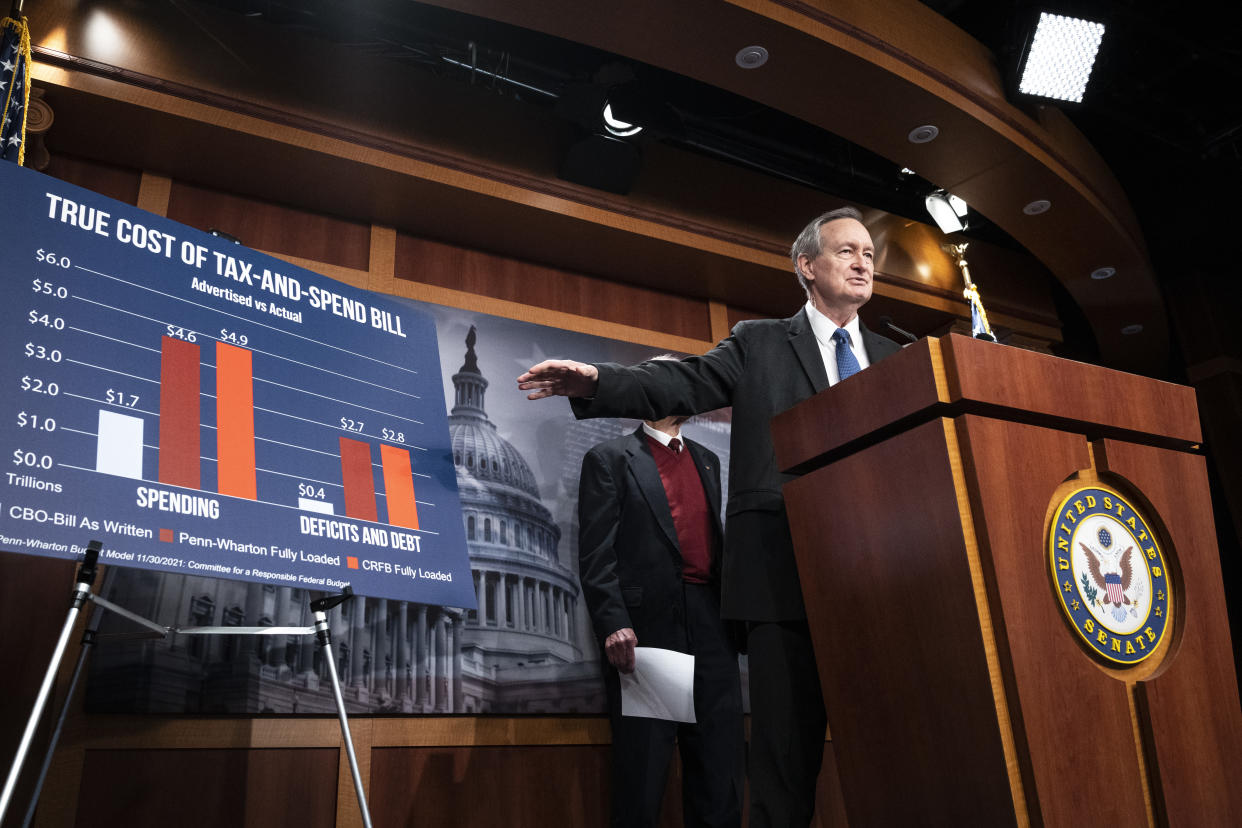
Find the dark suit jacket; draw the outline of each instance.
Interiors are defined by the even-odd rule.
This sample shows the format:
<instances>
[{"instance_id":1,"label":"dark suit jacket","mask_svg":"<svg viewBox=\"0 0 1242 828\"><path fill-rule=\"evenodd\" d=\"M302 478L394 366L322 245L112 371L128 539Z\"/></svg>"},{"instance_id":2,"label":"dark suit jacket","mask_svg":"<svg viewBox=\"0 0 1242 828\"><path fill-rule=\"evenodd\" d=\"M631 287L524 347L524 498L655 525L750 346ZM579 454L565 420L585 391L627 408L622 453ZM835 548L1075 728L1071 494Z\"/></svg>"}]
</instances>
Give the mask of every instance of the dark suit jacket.
<instances>
[{"instance_id":1,"label":"dark suit jacket","mask_svg":"<svg viewBox=\"0 0 1242 828\"><path fill-rule=\"evenodd\" d=\"M578 505L579 525L579 570L583 593L599 641L621 628L634 628L639 645L690 651L685 632L685 600L682 585L682 560L668 500L646 436L641 427L636 432L596 445L583 459ZM714 560L719 562L721 493L718 456L699 444L683 440L699 471L713 521Z\"/></svg>"},{"instance_id":2,"label":"dark suit jacket","mask_svg":"<svg viewBox=\"0 0 1242 828\"><path fill-rule=\"evenodd\" d=\"M722 579L722 612L726 618L760 621L782 621L806 617L781 488L791 477L777 471L770 429L770 418L829 386L818 345L804 309L789 319L750 320L739 323L727 338L706 354L679 361L655 360L628 367L612 364L598 364L599 384L594 398L570 400L578 417L620 416L651 420L671 415L692 415L732 405L730 473ZM863 344L872 363L899 351L899 345L862 327Z\"/></svg>"}]
</instances>

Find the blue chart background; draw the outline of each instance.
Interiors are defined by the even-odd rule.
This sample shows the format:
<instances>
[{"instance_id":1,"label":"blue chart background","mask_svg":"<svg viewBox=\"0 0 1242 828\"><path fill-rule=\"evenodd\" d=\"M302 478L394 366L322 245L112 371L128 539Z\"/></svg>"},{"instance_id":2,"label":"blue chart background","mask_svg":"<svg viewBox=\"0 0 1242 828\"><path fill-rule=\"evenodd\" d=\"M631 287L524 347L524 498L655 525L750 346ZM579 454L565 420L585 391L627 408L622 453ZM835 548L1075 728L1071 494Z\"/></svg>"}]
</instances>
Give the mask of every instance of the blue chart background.
<instances>
[{"instance_id":1,"label":"blue chart background","mask_svg":"<svg viewBox=\"0 0 1242 828\"><path fill-rule=\"evenodd\" d=\"M434 322L428 314L377 294L362 291L116 201L10 164L0 164L6 215L0 227L0 266L5 300L0 315L0 549L65 558L75 557L91 538L105 543L104 563L336 591L346 582L359 594L473 609L475 598L450 447ZM200 348L201 483L198 491L158 483L160 344L171 327ZM215 342L229 338L253 352L257 483L257 501L217 495ZM100 409L143 419L142 481L95 472ZM370 444L380 523L345 518L339 446L341 435ZM379 447L382 442L410 451L420 530L388 527ZM219 502L218 520L139 506L139 487L199 495ZM49 215L50 193L109 214L105 235ZM195 279L301 313L300 324L193 288ZM366 305L365 323L310 305L311 286ZM122 219L176 239L157 253L118 238ZM300 300L262 290L257 278L265 268L301 283ZM254 285L217 274L216 251L253 266ZM307 533L302 517L326 518L360 540L338 540ZM300 484L335 507L331 517L297 509ZM405 337L371 326L371 309L386 311ZM201 265L182 263L182 247L208 251ZM264 553L225 549L219 539L260 546ZM175 542L161 542L160 529L173 530ZM343 420L362 424L360 432L341 427ZM347 568L347 556L358 557L360 569ZM305 559L315 555L339 559L331 563ZM229 566L229 575L200 565Z\"/></svg>"}]
</instances>

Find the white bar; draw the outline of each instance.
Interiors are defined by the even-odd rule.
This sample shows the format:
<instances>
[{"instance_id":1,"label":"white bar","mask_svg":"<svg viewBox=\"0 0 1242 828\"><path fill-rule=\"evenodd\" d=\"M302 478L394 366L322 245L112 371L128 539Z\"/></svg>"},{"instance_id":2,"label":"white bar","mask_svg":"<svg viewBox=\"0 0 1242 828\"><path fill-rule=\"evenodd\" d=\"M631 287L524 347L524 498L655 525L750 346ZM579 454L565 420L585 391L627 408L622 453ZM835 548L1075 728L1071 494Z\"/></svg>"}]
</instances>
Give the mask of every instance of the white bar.
<instances>
[{"instance_id":1,"label":"white bar","mask_svg":"<svg viewBox=\"0 0 1242 828\"><path fill-rule=\"evenodd\" d=\"M99 414L96 471L136 479L142 479L142 472L144 423L143 419L100 409Z\"/></svg>"},{"instance_id":2,"label":"white bar","mask_svg":"<svg viewBox=\"0 0 1242 828\"><path fill-rule=\"evenodd\" d=\"M298 508L301 509L326 514L334 514L334 507L332 503L299 497L298 502Z\"/></svg>"}]
</instances>

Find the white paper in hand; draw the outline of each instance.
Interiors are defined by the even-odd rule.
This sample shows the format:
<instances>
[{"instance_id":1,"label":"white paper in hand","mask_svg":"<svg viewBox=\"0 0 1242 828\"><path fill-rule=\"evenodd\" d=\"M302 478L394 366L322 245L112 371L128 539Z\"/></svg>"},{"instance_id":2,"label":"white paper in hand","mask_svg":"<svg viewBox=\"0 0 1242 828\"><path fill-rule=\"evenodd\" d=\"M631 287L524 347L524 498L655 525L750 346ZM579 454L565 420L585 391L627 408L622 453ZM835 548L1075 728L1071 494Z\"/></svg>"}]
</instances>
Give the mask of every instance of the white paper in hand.
<instances>
[{"instance_id":1,"label":"white paper in hand","mask_svg":"<svg viewBox=\"0 0 1242 828\"><path fill-rule=\"evenodd\" d=\"M694 656L670 650L644 647L635 647L636 668L632 673L619 675L622 698L622 715L652 718L689 723L696 723L693 694Z\"/></svg>"}]
</instances>

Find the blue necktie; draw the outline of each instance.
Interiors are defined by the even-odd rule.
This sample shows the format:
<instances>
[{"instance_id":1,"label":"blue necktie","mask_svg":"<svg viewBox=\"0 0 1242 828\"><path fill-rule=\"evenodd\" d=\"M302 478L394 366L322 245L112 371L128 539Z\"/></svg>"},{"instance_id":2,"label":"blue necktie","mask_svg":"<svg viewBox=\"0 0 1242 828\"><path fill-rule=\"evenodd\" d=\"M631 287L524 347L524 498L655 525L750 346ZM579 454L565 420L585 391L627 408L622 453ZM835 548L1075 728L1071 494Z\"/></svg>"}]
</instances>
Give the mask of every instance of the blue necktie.
<instances>
[{"instance_id":1,"label":"blue necktie","mask_svg":"<svg viewBox=\"0 0 1242 828\"><path fill-rule=\"evenodd\" d=\"M836 343L836 361L840 380L844 380L861 371L860 366L850 347L850 335L844 328L839 328L834 331L832 338Z\"/></svg>"}]
</instances>

